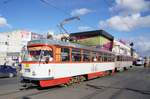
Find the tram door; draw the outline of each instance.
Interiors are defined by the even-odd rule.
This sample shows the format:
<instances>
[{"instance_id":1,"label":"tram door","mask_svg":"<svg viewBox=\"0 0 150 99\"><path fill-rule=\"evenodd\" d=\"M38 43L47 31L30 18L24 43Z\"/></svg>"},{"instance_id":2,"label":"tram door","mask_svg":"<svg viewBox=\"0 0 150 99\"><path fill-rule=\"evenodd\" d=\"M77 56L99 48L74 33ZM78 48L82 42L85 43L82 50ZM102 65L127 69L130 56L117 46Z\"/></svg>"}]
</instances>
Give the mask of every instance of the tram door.
<instances>
[{"instance_id":1,"label":"tram door","mask_svg":"<svg viewBox=\"0 0 150 99\"><path fill-rule=\"evenodd\" d=\"M94 53L93 51L92 56L92 70L93 72L97 72L98 71L98 67L97 60L98 62L98 57L95 51Z\"/></svg>"}]
</instances>

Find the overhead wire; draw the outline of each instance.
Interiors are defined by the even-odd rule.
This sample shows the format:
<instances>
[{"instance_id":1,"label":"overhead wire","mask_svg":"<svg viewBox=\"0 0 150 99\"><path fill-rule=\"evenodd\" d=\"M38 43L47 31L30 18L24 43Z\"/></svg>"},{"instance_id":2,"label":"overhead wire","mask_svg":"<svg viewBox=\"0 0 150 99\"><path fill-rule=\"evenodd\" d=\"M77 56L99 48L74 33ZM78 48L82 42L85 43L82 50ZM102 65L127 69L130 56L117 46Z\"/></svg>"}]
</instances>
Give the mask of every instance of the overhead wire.
<instances>
[{"instance_id":1,"label":"overhead wire","mask_svg":"<svg viewBox=\"0 0 150 99\"><path fill-rule=\"evenodd\" d=\"M56 6L52 3L51 3L47 0L40 0L41 2L47 5L52 7L57 10L63 13L68 16L71 16L70 13ZM98 28L94 26L89 24L89 23L82 20L81 21L81 17L79 21L83 24L87 26L87 25L94 29ZM2 2L5 4L6 4L14 0L6 0Z\"/></svg>"},{"instance_id":2,"label":"overhead wire","mask_svg":"<svg viewBox=\"0 0 150 99\"><path fill-rule=\"evenodd\" d=\"M45 4L50 6L54 8L59 11L60 11L69 16L70 16L70 13L61 9L61 8L56 7L55 5L51 3L46 0L39 0L44 3L45 3ZM81 17L79 21L83 24L87 25L94 29L97 28L91 25L88 25L90 24L86 22L82 20L81 21ZM72 17L74 17L73 15ZM79 15L79 17L80 17L80 16Z\"/></svg>"},{"instance_id":3,"label":"overhead wire","mask_svg":"<svg viewBox=\"0 0 150 99\"><path fill-rule=\"evenodd\" d=\"M71 15L69 13L57 7L53 4L49 2L46 0L40 0L41 2L47 5L52 7L61 12L62 12L67 15Z\"/></svg>"}]
</instances>

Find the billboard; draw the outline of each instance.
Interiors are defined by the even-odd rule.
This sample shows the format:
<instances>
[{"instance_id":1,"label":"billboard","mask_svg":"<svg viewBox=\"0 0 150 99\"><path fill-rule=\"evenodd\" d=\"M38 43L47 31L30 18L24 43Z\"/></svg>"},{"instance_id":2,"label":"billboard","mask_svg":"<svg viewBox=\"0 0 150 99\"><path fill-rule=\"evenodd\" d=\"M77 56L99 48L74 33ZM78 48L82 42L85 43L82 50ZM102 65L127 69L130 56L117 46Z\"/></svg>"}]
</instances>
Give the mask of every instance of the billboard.
<instances>
[{"instance_id":1,"label":"billboard","mask_svg":"<svg viewBox=\"0 0 150 99\"><path fill-rule=\"evenodd\" d=\"M90 46L103 49L108 50L112 47L112 41L102 36L98 36L94 37L86 38L78 40L77 39L77 43L84 45Z\"/></svg>"},{"instance_id":2,"label":"billboard","mask_svg":"<svg viewBox=\"0 0 150 99\"><path fill-rule=\"evenodd\" d=\"M31 40L37 40L46 38L47 37L41 34L35 33L32 32L31 35Z\"/></svg>"},{"instance_id":3,"label":"billboard","mask_svg":"<svg viewBox=\"0 0 150 99\"><path fill-rule=\"evenodd\" d=\"M80 44L89 46L98 48L108 50L112 50L113 41L114 37L110 34L103 30L96 30L92 31L87 31L75 33L71 33L70 36L73 42L79 43Z\"/></svg>"}]
</instances>

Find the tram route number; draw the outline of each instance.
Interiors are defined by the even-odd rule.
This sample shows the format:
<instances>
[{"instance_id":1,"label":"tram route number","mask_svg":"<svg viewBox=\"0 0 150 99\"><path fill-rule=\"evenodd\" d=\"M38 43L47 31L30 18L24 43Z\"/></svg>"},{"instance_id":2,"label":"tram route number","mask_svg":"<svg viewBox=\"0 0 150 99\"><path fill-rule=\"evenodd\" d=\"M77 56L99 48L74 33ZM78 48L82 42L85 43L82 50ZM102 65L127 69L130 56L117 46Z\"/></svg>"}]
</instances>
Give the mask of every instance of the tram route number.
<instances>
[{"instance_id":1,"label":"tram route number","mask_svg":"<svg viewBox=\"0 0 150 99\"><path fill-rule=\"evenodd\" d=\"M30 72L30 69L25 69L25 72Z\"/></svg>"}]
</instances>

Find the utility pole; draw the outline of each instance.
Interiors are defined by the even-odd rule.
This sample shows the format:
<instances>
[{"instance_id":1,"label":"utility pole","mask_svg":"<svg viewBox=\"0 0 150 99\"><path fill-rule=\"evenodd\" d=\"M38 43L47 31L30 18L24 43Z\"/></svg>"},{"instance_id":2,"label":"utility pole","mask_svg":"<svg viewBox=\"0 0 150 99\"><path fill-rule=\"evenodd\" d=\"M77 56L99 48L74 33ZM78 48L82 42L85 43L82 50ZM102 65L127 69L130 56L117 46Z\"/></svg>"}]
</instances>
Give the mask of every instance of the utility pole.
<instances>
[{"instance_id":1,"label":"utility pole","mask_svg":"<svg viewBox=\"0 0 150 99\"><path fill-rule=\"evenodd\" d=\"M134 43L132 42L130 43L131 49L131 54L132 58L133 56L134 48L133 50Z\"/></svg>"}]
</instances>

